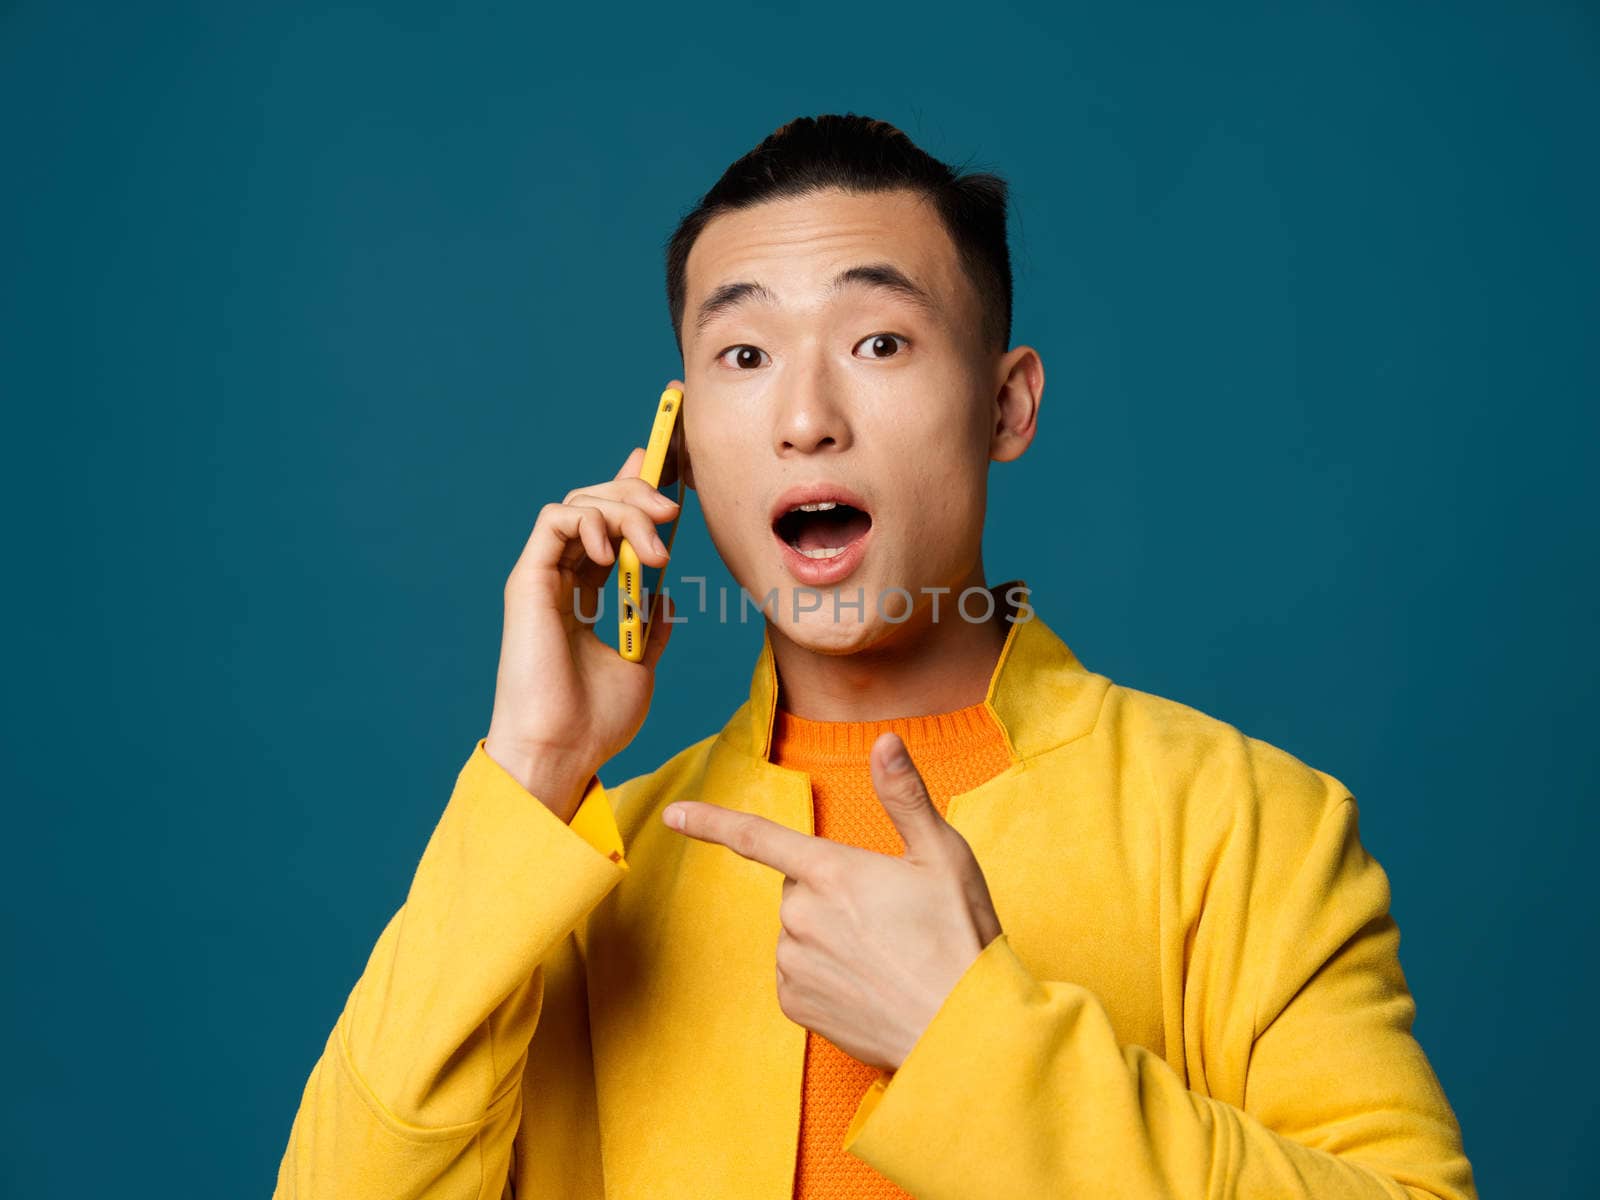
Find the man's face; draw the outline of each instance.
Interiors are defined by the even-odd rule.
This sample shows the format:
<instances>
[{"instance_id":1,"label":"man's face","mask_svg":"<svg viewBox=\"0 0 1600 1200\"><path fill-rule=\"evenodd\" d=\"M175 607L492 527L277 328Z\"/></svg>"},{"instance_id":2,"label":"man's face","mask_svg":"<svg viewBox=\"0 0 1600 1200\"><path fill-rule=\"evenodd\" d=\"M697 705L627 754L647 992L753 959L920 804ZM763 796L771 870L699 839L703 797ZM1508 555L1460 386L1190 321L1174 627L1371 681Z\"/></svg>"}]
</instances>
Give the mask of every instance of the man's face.
<instances>
[{"instance_id":1,"label":"man's face","mask_svg":"<svg viewBox=\"0 0 1600 1200\"><path fill-rule=\"evenodd\" d=\"M737 582L759 602L774 588L779 602L767 609L786 636L816 651L839 653L861 649L896 631L921 627L936 587L955 589L939 603L940 620L953 619L954 592L977 581L1001 353L982 343L979 301L936 210L910 191L857 195L832 190L719 215L703 229L688 258L683 326L685 402L683 416L693 479L713 542ZM927 296L926 306L884 282L895 272ZM867 276L836 283L842 272L872 267ZM815 511L795 510L803 502L823 505Z\"/></svg>"}]
</instances>

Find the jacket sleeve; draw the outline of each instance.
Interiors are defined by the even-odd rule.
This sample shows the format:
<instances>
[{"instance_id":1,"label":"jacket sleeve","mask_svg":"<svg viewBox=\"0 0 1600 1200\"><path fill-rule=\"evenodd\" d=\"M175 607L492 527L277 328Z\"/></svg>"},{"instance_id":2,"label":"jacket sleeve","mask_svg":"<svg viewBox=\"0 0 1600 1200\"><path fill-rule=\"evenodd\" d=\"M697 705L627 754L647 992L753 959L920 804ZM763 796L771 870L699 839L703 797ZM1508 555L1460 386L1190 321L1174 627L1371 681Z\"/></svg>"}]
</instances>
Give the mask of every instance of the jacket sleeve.
<instances>
[{"instance_id":1,"label":"jacket sleeve","mask_svg":"<svg viewBox=\"0 0 1600 1200\"><path fill-rule=\"evenodd\" d=\"M1402 973L1387 876L1359 843L1356 802L1348 797L1323 812L1304 862L1276 897L1269 952L1261 966L1242 1108L1189 1090L1170 1064L1141 1045L1121 1045L1097 994L1074 983L1035 979L1003 933L981 951L896 1072L882 1072L863 1097L844 1140L845 1148L923 1200L993 1197L1239 1198L1243 1200L1476 1199L1458 1122L1412 1030L1415 1007Z\"/></svg>"},{"instance_id":2,"label":"jacket sleeve","mask_svg":"<svg viewBox=\"0 0 1600 1200\"><path fill-rule=\"evenodd\" d=\"M628 870L609 801L595 778L570 823L564 823L489 757L481 739L460 773L446 808L425 849L404 903L382 932L307 1082L279 1170L275 1196L281 1200L398 1200L409 1197L450 1200L501 1196L521 1115L523 1071L545 993L542 961L563 943Z\"/></svg>"}]
</instances>

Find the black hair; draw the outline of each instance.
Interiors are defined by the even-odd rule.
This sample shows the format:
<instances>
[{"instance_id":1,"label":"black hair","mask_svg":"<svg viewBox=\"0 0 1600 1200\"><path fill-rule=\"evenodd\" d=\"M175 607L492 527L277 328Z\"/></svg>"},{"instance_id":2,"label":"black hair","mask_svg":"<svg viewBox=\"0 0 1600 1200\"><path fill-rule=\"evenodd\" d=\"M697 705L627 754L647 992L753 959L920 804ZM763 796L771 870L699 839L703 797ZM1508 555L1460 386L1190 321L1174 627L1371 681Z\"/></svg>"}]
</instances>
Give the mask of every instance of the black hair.
<instances>
[{"instance_id":1,"label":"black hair","mask_svg":"<svg viewBox=\"0 0 1600 1200\"><path fill-rule=\"evenodd\" d=\"M1009 347L1012 313L1012 276L1007 236L1008 183L992 173L963 173L928 155L901 130L881 120L847 113L795 118L781 126L731 166L678 225L666 245L666 288L671 320L681 356L686 298L686 268L690 250L707 223L720 213L743 209L772 199L797 197L833 187L857 194L909 189L932 200L957 250L961 264L974 287L983 317L982 342L1003 352Z\"/></svg>"}]
</instances>

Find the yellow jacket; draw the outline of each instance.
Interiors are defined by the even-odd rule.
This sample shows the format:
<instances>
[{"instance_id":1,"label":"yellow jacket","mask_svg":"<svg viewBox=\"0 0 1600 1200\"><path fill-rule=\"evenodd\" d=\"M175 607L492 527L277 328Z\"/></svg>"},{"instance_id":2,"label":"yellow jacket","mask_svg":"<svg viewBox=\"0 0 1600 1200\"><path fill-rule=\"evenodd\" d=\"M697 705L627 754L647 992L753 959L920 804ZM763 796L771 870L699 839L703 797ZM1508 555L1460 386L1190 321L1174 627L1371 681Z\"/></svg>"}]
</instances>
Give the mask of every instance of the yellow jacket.
<instances>
[{"instance_id":1,"label":"yellow jacket","mask_svg":"<svg viewBox=\"0 0 1600 1200\"><path fill-rule=\"evenodd\" d=\"M1013 766L949 804L948 819L973 846L1005 931L972 964L896 1073L882 1072L859 1104L845 1147L921 1199L1476 1197L1457 1119L1411 1029L1415 1008L1401 969L1387 875L1359 843L1356 802L1338 780L1195 710L1090 673L1039 617L1012 625L986 697L1011 746ZM757 660L749 698L719 732L609 792L594 780L570 826L530 796L477 745L466 763L399 910L382 933L307 1083L279 1172L277 1198L469 1200L790 1200L795 1164L806 1031L779 1010L775 971L781 874L663 827L659 809L678 797L711 800L811 833L809 777L766 761L778 686L769 641Z\"/></svg>"}]
</instances>

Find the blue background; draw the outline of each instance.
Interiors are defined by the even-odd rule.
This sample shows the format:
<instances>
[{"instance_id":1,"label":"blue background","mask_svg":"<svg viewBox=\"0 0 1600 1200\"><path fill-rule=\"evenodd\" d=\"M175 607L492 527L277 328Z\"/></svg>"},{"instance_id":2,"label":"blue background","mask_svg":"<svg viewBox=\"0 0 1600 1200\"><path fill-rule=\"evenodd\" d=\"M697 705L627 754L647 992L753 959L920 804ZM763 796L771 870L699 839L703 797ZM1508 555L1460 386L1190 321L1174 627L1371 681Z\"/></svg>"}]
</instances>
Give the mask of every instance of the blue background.
<instances>
[{"instance_id":1,"label":"blue background","mask_svg":"<svg viewBox=\"0 0 1600 1200\"><path fill-rule=\"evenodd\" d=\"M11 4L0 17L0 275L7 535L5 739L5 1184L10 1194L253 1195L268 1193L305 1078L490 712L505 578L543 501L614 471L679 365L664 306L661 247L674 222L733 159L789 117L848 109L894 121L937 158L1006 175L1015 187L1016 340L1040 349L1048 374L1040 440L1020 463L995 469L989 577L1027 575L1039 609L1092 670L1199 707L1339 777L1359 798L1364 841L1390 873L1420 1037L1459 1115L1484 1194L1577 1195L1580 1142L1594 1133L1596 583L1597 28L1588 5L983 5L609 8ZM743 696L760 630L701 621L680 627L646 731L604 775L619 781L716 728ZM691 504L673 569L727 581Z\"/></svg>"}]
</instances>

